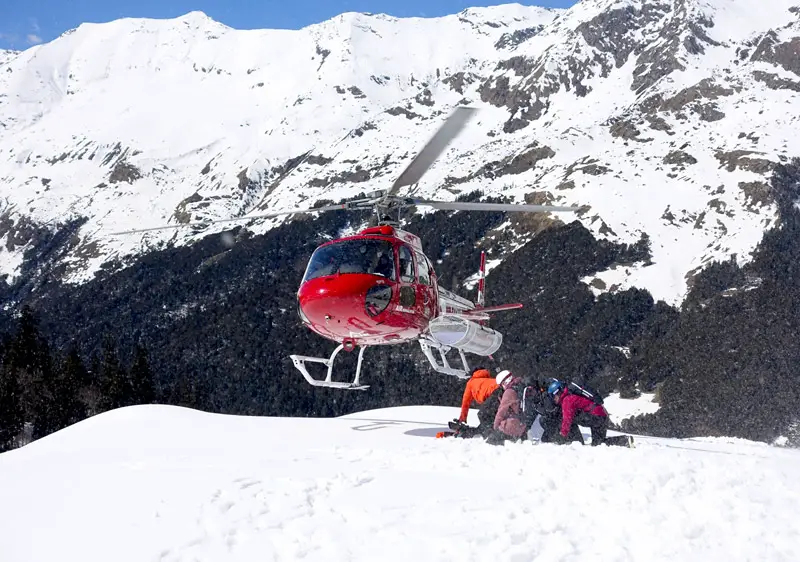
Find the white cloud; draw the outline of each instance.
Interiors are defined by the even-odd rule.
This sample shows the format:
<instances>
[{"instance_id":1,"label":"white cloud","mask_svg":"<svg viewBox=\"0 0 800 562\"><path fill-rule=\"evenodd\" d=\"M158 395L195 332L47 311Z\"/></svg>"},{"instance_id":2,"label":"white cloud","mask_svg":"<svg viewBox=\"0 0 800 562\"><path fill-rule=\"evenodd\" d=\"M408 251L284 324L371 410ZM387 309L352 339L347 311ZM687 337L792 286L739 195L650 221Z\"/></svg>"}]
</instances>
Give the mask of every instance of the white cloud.
<instances>
[{"instance_id":1,"label":"white cloud","mask_svg":"<svg viewBox=\"0 0 800 562\"><path fill-rule=\"evenodd\" d=\"M31 45L34 45L42 43L42 38L39 36L35 34L28 34L26 37L27 42Z\"/></svg>"},{"instance_id":2,"label":"white cloud","mask_svg":"<svg viewBox=\"0 0 800 562\"><path fill-rule=\"evenodd\" d=\"M0 42L2 45L0 48L5 49L14 49L16 46L18 38L18 34L4 32L0 32Z\"/></svg>"}]
</instances>

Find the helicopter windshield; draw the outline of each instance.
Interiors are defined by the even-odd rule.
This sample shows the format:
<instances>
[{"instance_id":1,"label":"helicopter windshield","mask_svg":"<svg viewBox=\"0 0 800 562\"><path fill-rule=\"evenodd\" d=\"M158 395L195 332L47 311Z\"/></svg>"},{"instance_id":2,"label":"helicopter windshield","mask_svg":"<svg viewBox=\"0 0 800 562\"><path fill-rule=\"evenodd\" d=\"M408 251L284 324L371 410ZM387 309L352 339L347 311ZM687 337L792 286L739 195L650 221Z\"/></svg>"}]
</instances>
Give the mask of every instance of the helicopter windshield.
<instances>
[{"instance_id":1,"label":"helicopter windshield","mask_svg":"<svg viewBox=\"0 0 800 562\"><path fill-rule=\"evenodd\" d=\"M389 241L382 240L356 239L338 242L318 248L311 257L303 281L329 275L355 273L379 275L395 281L395 273L393 247Z\"/></svg>"}]
</instances>

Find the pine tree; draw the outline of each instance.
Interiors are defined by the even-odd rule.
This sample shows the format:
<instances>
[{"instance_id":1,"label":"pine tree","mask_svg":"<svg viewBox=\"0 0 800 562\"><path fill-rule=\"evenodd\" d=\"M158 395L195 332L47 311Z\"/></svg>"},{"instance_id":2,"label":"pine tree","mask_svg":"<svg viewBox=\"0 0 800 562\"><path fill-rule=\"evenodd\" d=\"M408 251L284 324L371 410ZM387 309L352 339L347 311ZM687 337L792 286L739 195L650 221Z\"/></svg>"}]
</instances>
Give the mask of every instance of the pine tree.
<instances>
[{"instance_id":1,"label":"pine tree","mask_svg":"<svg viewBox=\"0 0 800 562\"><path fill-rule=\"evenodd\" d=\"M8 368L4 365L0 365L0 452L14 447L14 438L22 431L24 423L24 414L21 403L19 386L15 371Z\"/></svg>"},{"instance_id":2,"label":"pine tree","mask_svg":"<svg viewBox=\"0 0 800 562\"><path fill-rule=\"evenodd\" d=\"M206 410L215 411L211 406L209 397L210 393L207 383L189 375L182 374L174 384L166 398L166 403L173 405L200 410Z\"/></svg>"},{"instance_id":3,"label":"pine tree","mask_svg":"<svg viewBox=\"0 0 800 562\"><path fill-rule=\"evenodd\" d=\"M69 426L87 417L87 408L81 399L82 391L88 381L88 373L80 357L77 348L73 345L61 363L59 371L53 379L52 386L52 393L55 397L52 415L54 425L59 429Z\"/></svg>"},{"instance_id":4,"label":"pine tree","mask_svg":"<svg viewBox=\"0 0 800 562\"><path fill-rule=\"evenodd\" d=\"M134 361L130 371L130 378L132 390L132 401L136 404L153 404L156 400L155 386L152 373L149 364L147 350L142 346L137 344L135 351Z\"/></svg>"},{"instance_id":5,"label":"pine tree","mask_svg":"<svg viewBox=\"0 0 800 562\"><path fill-rule=\"evenodd\" d=\"M115 341L107 335L104 342L101 363L101 385L103 392L101 406L104 411L131 405L133 392L129 377L120 363L118 356Z\"/></svg>"},{"instance_id":6,"label":"pine tree","mask_svg":"<svg viewBox=\"0 0 800 562\"><path fill-rule=\"evenodd\" d=\"M22 308L16 332L7 351L7 360L4 367L9 370L10 376L16 378L20 393L20 402L25 420L33 422L33 438L39 438L59 428L51 416L56 398L52 390L53 362L49 345L40 334L37 319L32 309L27 305Z\"/></svg>"},{"instance_id":7,"label":"pine tree","mask_svg":"<svg viewBox=\"0 0 800 562\"><path fill-rule=\"evenodd\" d=\"M789 424L787 431L787 437L788 439L787 444L792 447L800 447L800 417Z\"/></svg>"}]
</instances>

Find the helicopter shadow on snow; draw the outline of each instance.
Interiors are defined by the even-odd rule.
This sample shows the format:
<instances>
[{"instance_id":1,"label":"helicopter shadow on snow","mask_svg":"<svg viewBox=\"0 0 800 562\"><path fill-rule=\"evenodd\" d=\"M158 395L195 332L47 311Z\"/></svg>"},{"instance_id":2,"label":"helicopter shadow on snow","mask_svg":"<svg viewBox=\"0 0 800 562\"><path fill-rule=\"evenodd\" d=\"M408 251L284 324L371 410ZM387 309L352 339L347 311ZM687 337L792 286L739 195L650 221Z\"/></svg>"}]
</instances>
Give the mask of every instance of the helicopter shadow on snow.
<instances>
[{"instance_id":1,"label":"helicopter shadow on snow","mask_svg":"<svg viewBox=\"0 0 800 562\"><path fill-rule=\"evenodd\" d=\"M363 432L394 428L404 425L425 426L427 427L417 427L403 431L404 435L429 438L434 437L441 431L448 431L448 425L437 422L429 422L406 420L372 419L373 418L348 418L352 421L359 422L358 424L351 427L350 429ZM543 430L537 418L528 433L528 439L532 441L539 441L543 433ZM581 432L585 442L589 444L591 436L591 432L586 428L581 428Z\"/></svg>"},{"instance_id":2,"label":"helicopter shadow on snow","mask_svg":"<svg viewBox=\"0 0 800 562\"><path fill-rule=\"evenodd\" d=\"M404 431L404 435L423 437L435 437L437 433L448 429L446 424L435 422L426 422L407 420L370 419L366 418L355 419L351 418L352 421L361 422L357 425L353 425L350 429L363 432L370 431L375 431L383 429L396 428L403 425L425 426L427 427L418 427Z\"/></svg>"}]
</instances>

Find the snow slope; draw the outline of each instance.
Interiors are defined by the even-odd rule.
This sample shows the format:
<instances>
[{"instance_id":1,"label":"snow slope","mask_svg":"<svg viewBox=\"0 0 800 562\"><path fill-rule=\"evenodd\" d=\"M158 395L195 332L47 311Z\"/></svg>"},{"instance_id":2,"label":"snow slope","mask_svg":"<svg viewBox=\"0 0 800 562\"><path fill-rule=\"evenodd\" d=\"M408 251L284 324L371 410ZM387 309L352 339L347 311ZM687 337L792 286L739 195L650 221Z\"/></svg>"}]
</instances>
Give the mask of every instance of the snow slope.
<instances>
[{"instance_id":1,"label":"snow slope","mask_svg":"<svg viewBox=\"0 0 800 562\"><path fill-rule=\"evenodd\" d=\"M445 407L404 407L364 412L334 419L247 418L203 413L174 407L138 406L102 414L0 457L0 522L3 562L132 562L317 560L324 561L492 560L525 561L586 560L795 561L800 529L796 511L800 501L800 452L728 438L677 440L640 438L636 449L547 445L534 442L493 447L480 441L432 438L459 410Z\"/></svg>"},{"instance_id":2,"label":"snow slope","mask_svg":"<svg viewBox=\"0 0 800 562\"><path fill-rule=\"evenodd\" d=\"M597 236L631 243L649 235L653 262L606 271L585 280L598 292L640 286L672 304L682 302L692 275L713 260L748 259L765 230L775 225L776 212L767 183L773 166L798 154L792 141L800 121L800 69L793 54L800 39L800 11L791 0L584 0L567 11L515 5L470 9L448 17L399 19L383 15L349 13L300 30L233 30L196 11L172 20L123 19L105 24L85 24L50 43L13 55L0 73L0 273L18 276L24 251L37 241L29 222L51 231L68 221L86 218L63 251L64 281L88 280L105 262L171 243L182 244L231 226L224 224L193 232L185 229L118 238L107 235L115 230L229 217L314 204L387 188L442 120L456 105L469 104L483 109L420 183L415 194L447 200L477 189L520 202L527 198L585 206L584 212L560 216L566 221L578 219ZM289 217L247 224L255 232L263 232ZM534 234L522 229L515 234L523 242Z\"/></svg>"}]
</instances>

